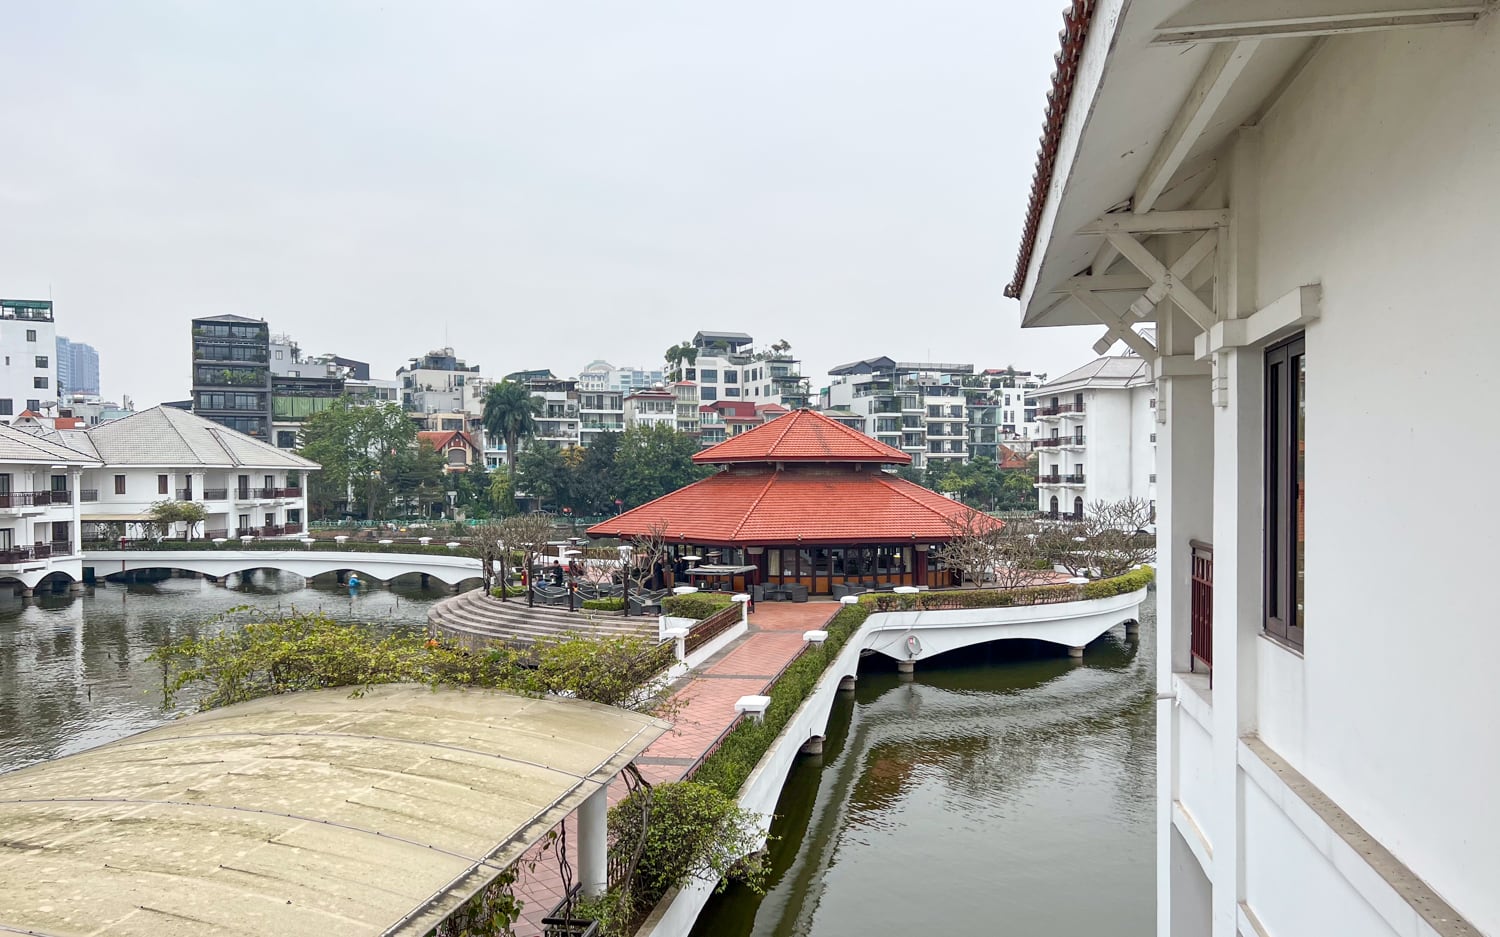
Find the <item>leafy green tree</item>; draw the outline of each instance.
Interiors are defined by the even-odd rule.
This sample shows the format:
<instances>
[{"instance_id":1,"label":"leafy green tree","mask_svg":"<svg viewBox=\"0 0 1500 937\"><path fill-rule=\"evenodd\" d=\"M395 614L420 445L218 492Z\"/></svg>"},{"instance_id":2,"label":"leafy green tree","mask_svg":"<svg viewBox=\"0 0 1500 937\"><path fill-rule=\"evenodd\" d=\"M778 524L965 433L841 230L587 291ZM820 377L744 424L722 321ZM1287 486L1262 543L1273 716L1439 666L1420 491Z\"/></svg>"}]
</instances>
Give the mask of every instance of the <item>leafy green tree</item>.
<instances>
[{"instance_id":1,"label":"leafy green tree","mask_svg":"<svg viewBox=\"0 0 1500 937\"><path fill-rule=\"evenodd\" d=\"M510 474L497 472L490 476L488 491L488 498L494 514L498 517L508 517L519 513L520 509L514 498L514 484Z\"/></svg>"},{"instance_id":2,"label":"leafy green tree","mask_svg":"<svg viewBox=\"0 0 1500 937\"><path fill-rule=\"evenodd\" d=\"M517 466L517 450L522 441L532 438L538 432L536 418L545 410L542 397L532 396L524 385L511 381L502 381L489 387L485 398L482 421L487 432L493 437L505 441L508 472L514 477Z\"/></svg>"},{"instance_id":3,"label":"leafy green tree","mask_svg":"<svg viewBox=\"0 0 1500 937\"><path fill-rule=\"evenodd\" d=\"M1034 463L1026 469L1008 469L1001 472L1002 479L1000 492L997 498L996 509L1009 511L1034 510L1037 504L1037 499L1035 486L1036 478Z\"/></svg>"},{"instance_id":4,"label":"leafy green tree","mask_svg":"<svg viewBox=\"0 0 1500 937\"><path fill-rule=\"evenodd\" d=\"M571 496L574 513L581 516L607 515L614 512L614 500L618 496L619 484L616 464L620 446L621 434L612 432L598 434L587 448L581 450L581 457L574 473Z\"/></svg>"},{"instance_id":5,"label":"leafy green tree","mask_svg":"<svg viewBox=\"0 0 1500 937\"><path fill-rule=\"evenodd\" d=\"M516 477L518 489L542 504L551 504L557 506L567 503L572 493L573 471L562 450L543 445L529 448L520 454L517 462Z\"/></svg>"},{"instance_id":6,"label":"leafy green tree","mask_svg":"<svg viewBox=\"0 0 1500 937\"><path fill-rule=\"evenodd\" d=\"M153 534L158 532L166 536L175 532L176 524L182 524L185 539L191 540L195 527L207 517L204 505L195 502L166 499L152 503L150 513L152 520L148 522Z\"/></svg>"},{"instance_id":7,"label":"leafy green tree","mask_svg":"<svg viewBox=\"0 0 1500 937\"><path fill-rule=\"evenodd\" d=\"M701 450L697 439L664 424L639 425L628 428L621 435L615 461L618 495L628 508L645 503L705 477L712 472L711 467L695 465L691 457Z\"/></svg>"},{"instance_id":8,"label":"leafy green tree","mask_svg":"<svg viewBox=\"0 0 1500 937\"><path fill-rule=\"evenodd\" d=\"M388 501L390 492L380 479L398 473L398 460L410 456L416 444L416 425L398 405L388 403L366 404L342 396L325 410L313 415L304 423L300 436L300 454L322 464L322 470L312 474L308 492L312 511L324 517L346 503L352 511L359 501L363 501L365 517L375 518Z\"/></svg>"},{"instance_id":9,"label":"leafy green tree","mask_svg":"<svg viewBox=\"0 0 1500 937\"><path fill-rule=\"evenodd\" d=\"M383 477L387 483L388 493L402 503L408 513L428 517L439 514L447 503L446 495L449 477L444 473L444 456L426 441L415 439L412 445L400 448L391 453Z\"/></svg>"}]
</instances>

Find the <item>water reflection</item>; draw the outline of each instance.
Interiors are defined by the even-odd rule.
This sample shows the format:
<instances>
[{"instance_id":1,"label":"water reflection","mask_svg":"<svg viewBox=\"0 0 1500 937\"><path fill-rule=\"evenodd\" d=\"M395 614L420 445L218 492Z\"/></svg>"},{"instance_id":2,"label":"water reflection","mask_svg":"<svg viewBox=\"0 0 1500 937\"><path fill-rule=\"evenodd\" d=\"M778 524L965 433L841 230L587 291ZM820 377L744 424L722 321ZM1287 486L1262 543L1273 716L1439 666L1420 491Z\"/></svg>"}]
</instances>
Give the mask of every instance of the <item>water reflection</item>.
<instances>
[{"instance_id":1,"label":"water reflection","mask_svg":"<svg viewBox=\"0 0 1500 937\"><path fill-rule=\"evenodd\" d=\"M1000 645L940 667L919 667L915 681L903 683L893 674L862 674L856 695L834 712L821 761L803 760L782 795L771 853L774 883L763 900L739 889L711 902L694 933L701 935L793 935L815 937L921 932L937 926L945 932L1028 935L1147 935L1154 929L1154 725L1151 669L1153 622L1148 612L1139 644L1115 632L1090 647L1084 665Z\"/></svg>"},{"instance_id":2,"label":"water reflection","mask_svg":"<svg viewBox=\"0 0 1500 937\"><path fill-rule=\"evenodd\" d=\"M396 626L425 624L427 607L445 592L422 589L417 578L399 580L389 589L366 590L352 600L346 589L333 583L312 585L297 575L258 572L228 588L197 579L170 579L148 584L100 584L77 596L47 595L28 603L8 596L0 599L0 771L76 752L161 723L167 716L160 707L161 671L145 660L154 649L181 637L206 635L226 627L225 613L247 605L267 612L316 611L342 621L361 621Z\"/></svg>"}]
</instances>

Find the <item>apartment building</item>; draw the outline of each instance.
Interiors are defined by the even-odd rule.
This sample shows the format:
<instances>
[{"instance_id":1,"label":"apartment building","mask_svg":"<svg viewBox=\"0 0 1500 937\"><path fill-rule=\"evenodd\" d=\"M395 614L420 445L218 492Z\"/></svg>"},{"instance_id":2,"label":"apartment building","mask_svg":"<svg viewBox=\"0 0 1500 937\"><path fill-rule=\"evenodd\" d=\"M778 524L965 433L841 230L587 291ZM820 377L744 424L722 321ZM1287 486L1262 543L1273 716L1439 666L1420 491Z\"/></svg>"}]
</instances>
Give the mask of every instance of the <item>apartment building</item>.
<instances>
[{"instance_id":1,"label":"apartment building","mask_svg":"<svg viewBox=\"0 0 1500 937\"><path fill-rule=\"evenodd\" d=\"M969 458L969 410L963 383L974 374L973 365L923 362L900 362L881 356L841 365L830 370L831 383L820 396L821 409L853 414L863 418L861 431L912 456L914 468L926 468L930 463L963 462Z\"/></svg>"},{"instance_id":2,"label":"apartment building","mask_svg":"<svg viewBox=\"0 0 1500 937\"><path fill-rule=\"evenodd\" d=\"M415 414L463 412L473 404L474 393L465 391L472 382L483 382L478 364L471 366L456 356L453 347L443 347L411 360L395 372L400 389L400 403L405 410Z\"/></svg>"},{"instance_id":3,"label":"apartment building","mask_svg":"<svg viewBox=\"0 0 1500 937\"><path fill-rule=\"evenodd\" d=\"M670 381L687 380L697 383L700 403L707 404L722 400L745 400L757 403L776 403L791 409L808 406L810 399L808 383L800 372L800 361L792 356L786 343L780 342L757 352L751 335L738 332L701 331L694 335L685 357L668 361L668 377Z\"/></svg>"},{"instance_id":4,"label":"apartment building","mask_svg":"<svg viewBox=\"0 0 1500 937\"><path fill-rule=\"evenodd\" d=\"M627 427L644 426L648 427L660 425L675 429L677 424L677 397L673 390L662 387L655 387L635 391L625 396L623 402L625 423Z\"/></svg>"},{"instance_id":5,"label":"apartment building","mask_svg":"<svg viewBox=\"0 0 1500 937\"><path fill-rule=\"evenodd\" d=\"M1051 517L1082 518L1086 506L1097 501L1143 500L1153 507L1156 499L1155 455L1156 437L1156 388L1147 362L1137 356L1102 357L1038 388L1033 394L1038 404L1039 435L1032 438L1032 447L1038 458L1038 510Z\"/></svg>"},{"instance_id":6,"label":"apartment building","mask_svg":"<svg viewBox=\"0 0 1500 937\"><path fill-rule=\"evenodd\" d=\"M602 359L596 359L579 371L578 377L580 389L607 391L623 394L635 390L648 388L664 384L667 379L662 369L649 369L627 366L617 367Z\"/></svg>"},{"instance_id":7,"label":"apartment building","mask_svg":"<svg viewBox=\"0 0 1500 937\"><path fill-rule=\"evenodd\" d=\"M192 319L192 412L257 440L270 441L273 416L271 401L270 334L265 320L232 315L222 315Z\"/></svg>"},{"instance_id":8,"label":"apartment building","mask_svg":"<svg viewBox=\"0 0 1500 937\"><path fill-rule=\"evenodd\" d=\"M1500 441L1465 403L1489 400L1500 321L1490 312L1500 119L1500 16L1486 3L1211 3L1188 0L1103 0L1071 4L1047 104L1043 144L1009 295L1019 298L1023 327L1083 327L1102 344L1126 340L1158 376L1158 578L1155 652L1157 934L1161 937L1418 937L1500 933L1500 858L1491 836L1500 826L1500 737L1486 723L1500 705L1500 636L1485 579L1500 561L1500 505L1485 496L1450 502L1410 496L1411 466L1382 456L1396 438L1404 451L1437 453L1461 439L1470 467L1496 464ZM1421 376L1422 394L1384 392L1393 372ZM1156 323L1154 341L1130 330L1137 317Z\"/></svg>"}]
</instances>

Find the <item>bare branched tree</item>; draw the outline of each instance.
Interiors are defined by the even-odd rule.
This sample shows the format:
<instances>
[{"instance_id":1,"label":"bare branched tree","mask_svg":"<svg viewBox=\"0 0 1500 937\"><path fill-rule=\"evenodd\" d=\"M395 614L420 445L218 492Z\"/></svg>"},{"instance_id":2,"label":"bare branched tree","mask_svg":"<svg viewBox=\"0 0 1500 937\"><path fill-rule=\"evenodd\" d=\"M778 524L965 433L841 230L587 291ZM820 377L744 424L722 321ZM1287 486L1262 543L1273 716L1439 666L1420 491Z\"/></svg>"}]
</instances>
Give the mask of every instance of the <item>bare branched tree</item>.
<instances>
[{"instance_id":1,"label":"bare branched tree","mask_svg":"<svg viewBox=\"0 0 1500 937\"><path fill-rule=\"evenodd\" d=\"M508 555L510 551L505 541L508 532L503 522L489 521L476 526L470 529L466 538L467 544L474 552L480 562L482 586L486 594L489 594L495 581L495 565L499 564L501 569L500 581L503 586L508 581Z\"/></svg>"},{"instance_id":2,"label":"bare branched tree","mask_svg":"<svg viewBox=\"0 0 1500 937\"><path fill-rule=\"evenodd\" d=\"M1002 534L997 540L997 561L994 567L994 586L998 589L1022 589L1046 584L1052 581L1052 565L1048 537L1034 521L1009 521Z\"/></svg>"},{"instance_id":3,"label":"bare branched tree","mask_svg":"<svg viewBox=\"0 0 1500 937\"><path fill-rule=\"evenodd\" d=\"M1051 558L1074 576L1109 578L1123 574L1136 565L1153 561L1156 554L1155 537L1146 531L1151 519L1149 504L1141 499L1127 499L1119 501L1096 501L1086 507L1083 520L1067 525L1053 525L1043 532L1044 547Z\"/></svg>"},{"instance_id":4,"label":"bare branched tree","mask_svg":"<svg viewBox=\"0 0 1500 937\"><path fill-rule=\"evenodd\" d=\"M1005 524L975 509L966 507L963 510L945 519L950 532L949 541L940 549L940 555L956 573L958 585L966 578L977 588L994 579L994 568L999 561L998 541L1003 535Z\"/></svg>"},{"instance_id":5,"label":"bare branched tree","mask_svg":"<svg viewBox=\"0 0 1500 937\"><path fill-rule=\"evenodd\" d=\"M657 564L666 565L669 559L669 543L667 539L667 523L659 521L649 526L644 534L631 538L629 542L632 548L631 562L625 571L637 591L644 590L646 583L654 576Z\"/></svg>"},{"instance_id":6,"label":"bare branched tree","mask_svg":"<svg viewBox=\"0 0 1500 937\"><path fill-rule=\"evenodd\" d=\"M501 542L506 553L521 552L523 559L523 569L528 570L528 577L553 536L553 525L551 516L541 513L515 515L504 519L497 525L501 530L497 540ZM534 604L534 597L528 588L528 602Z\"/></svg>"}]
</instances>

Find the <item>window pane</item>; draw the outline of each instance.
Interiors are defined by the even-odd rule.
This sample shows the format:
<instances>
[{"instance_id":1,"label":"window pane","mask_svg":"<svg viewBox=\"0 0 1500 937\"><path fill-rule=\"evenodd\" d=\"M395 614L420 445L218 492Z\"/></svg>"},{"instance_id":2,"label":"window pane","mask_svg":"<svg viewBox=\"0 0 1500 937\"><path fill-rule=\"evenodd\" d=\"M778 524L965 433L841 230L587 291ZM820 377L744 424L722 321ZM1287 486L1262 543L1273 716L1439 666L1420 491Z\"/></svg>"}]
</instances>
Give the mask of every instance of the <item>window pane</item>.
<instances>
[{"instance_id":1,"label":"window pane","mask_svg":"<svg viewBox=\"0 0 1500 937\"><path fill-rule=\"evenodd\" d=\"M1305 627L1304 611L1304 561L1305 527L1304 501L1305 491L1305 355L1297 355L1294 362L1296 384L1295 393L1296 406L1295 419L1295 550L1295 625L1300 629Z\"/></svg>"}]
</instances>

